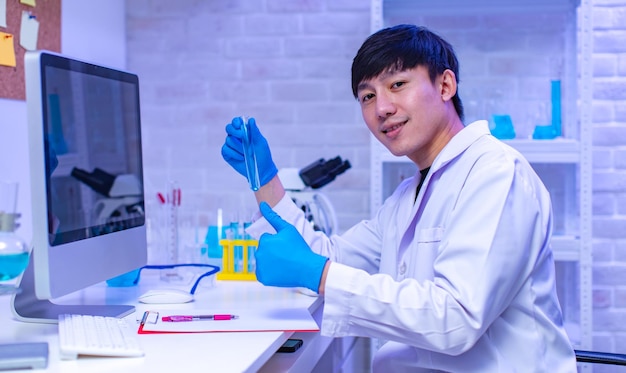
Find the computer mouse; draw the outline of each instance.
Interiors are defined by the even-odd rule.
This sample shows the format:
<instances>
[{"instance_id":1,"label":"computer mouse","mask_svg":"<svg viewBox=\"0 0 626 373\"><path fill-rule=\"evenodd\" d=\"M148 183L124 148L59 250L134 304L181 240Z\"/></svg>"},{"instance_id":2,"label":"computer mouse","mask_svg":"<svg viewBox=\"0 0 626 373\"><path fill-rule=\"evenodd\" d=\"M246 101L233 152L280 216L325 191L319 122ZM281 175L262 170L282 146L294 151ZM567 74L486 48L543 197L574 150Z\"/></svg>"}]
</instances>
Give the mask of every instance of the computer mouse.
<instances>
[{"instance_id":1,"label":"computer mouse","mask_svg":"<svg viewBox=\"0 0 626 373\"><path fill-rule=\"evenodd\" d=\"M183 290L173 289L154 289L148 291L140 296L139 295L138 301L142 303L151 304L170 304L185 303L193 301L194 297L193 294Z\"/></svg>"}]
</instances>

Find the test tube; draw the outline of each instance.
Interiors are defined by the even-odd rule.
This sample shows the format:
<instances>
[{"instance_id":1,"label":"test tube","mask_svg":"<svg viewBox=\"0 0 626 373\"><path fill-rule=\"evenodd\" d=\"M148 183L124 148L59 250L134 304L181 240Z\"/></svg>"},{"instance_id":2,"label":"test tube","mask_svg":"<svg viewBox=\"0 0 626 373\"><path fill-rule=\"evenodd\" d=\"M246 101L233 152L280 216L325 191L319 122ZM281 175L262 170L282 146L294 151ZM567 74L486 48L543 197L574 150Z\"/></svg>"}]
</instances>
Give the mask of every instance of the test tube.
<instances>
[{"instance_id":1,"label":"test tube","mask_svg":"<svg viewBox=\"0 0 626 373\"><path fill-rule=\"evenodd\" d=\"M254 147L252 142L251 133L247 117L241 115L241 119L243 123L242 127L244 132L243 140L244 158L245 163L246 167L247 176L250 187L253 191L258 191L260 187L259 175L257 162Z\"/></svg>"},{"instance_id":2,"label":"test tube","mask_svg":"<svg viewBox=\"0 0 626 373\"><path fill-rule=\"evenodd\" d=\"M234 272L243 272L243 246L239 245L233 245L233 254L234 268ZM240 223L237 221L235 221L230 223L230 228L233 235L233 239L236 240L242 239L241 229L240 228Z\"/></svg>"},{"instance_id":3,"label":"test tube","mask_svg":"<svg viewBox=\"0 0 626 373\"><path fill-rule=\"evenodd\" d=\"M243 249L241 245L235 245L233 241L231 247L232 252L230 252L229 260L231 260L231 265L232 272L241 272L243 267L242 265L243 259L242 255ZM234 241L242 238L239 233L239 223L236 221L232 221L228 226L226 235L228 240ZM226 255L226 253L223 254Z\"/></svg>"},{"instance_id":4,"label":"test tube","mask_svg":"<svg viewBox=\"0 0 626 373\"><path fill-rule=\"evenodd\" d=\"M254 245L248 245L248 269L247 269L249 273L255 273L256 269L256 261L255 256L256 246ZM244 239L247 240L251 240L252 238L246 231L246 229L253 223L249 222L244 222Z\"/></svg>"}]
</instances>

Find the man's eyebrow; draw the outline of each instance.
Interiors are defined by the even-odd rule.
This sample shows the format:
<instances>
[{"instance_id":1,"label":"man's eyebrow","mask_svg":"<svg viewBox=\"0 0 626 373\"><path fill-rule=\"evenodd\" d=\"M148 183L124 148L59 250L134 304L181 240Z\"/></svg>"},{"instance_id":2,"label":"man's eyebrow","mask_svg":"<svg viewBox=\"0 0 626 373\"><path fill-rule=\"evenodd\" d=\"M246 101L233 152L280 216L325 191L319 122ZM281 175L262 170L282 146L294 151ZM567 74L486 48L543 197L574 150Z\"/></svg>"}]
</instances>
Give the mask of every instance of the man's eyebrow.
<instances>
[{"instance_id":1,"label":"man's eyebrow","mask_svg":"<svg viewBox=\"0 0 626 373\"><path fill-rule=\"evenodd\" d=\"M381 72L381 73L359 83L356 87L357 92L363 89L371 88L371 84L368 82L373 79L385 79L391 75L393 75L397 70L386 69Z\"/></svg>"},{"instance_id":2,"label":"man's eyebrow","mask_svg":"<svg viewBox=\"0 0 626 373\"><path fill-rule=\"evenodd\" d=\"M357 85L357 92L361 91L362 90L366 89L371 86L370 85L367 81L363 81Z\"/></svg>"},{"instance_id":3,"label":"man's eyebrow","mask_svg":"<svg viewBox=\"0 0 626 373\"><path fill-rule=\"evenodd\" d=\"M389 68L382 71L382 72L366 81L363 81L357 85L357 92L363 89L369 88L371 86L368 82L369 80L374 79L379 79L383 80L401 71L395 68Z\"/></svg>"}]
</instances>

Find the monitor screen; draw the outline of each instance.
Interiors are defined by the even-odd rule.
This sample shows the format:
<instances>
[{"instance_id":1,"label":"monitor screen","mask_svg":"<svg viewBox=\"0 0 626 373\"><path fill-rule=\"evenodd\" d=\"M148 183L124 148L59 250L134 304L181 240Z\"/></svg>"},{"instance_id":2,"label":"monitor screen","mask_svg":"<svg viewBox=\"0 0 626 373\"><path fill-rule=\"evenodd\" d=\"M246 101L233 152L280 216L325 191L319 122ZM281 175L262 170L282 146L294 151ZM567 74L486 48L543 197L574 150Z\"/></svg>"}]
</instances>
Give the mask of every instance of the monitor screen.
<instances>
[{"instance_id":1,"label":"monitor screen","mask_svg":"<svg viewBox=\"0 0 626 373\"><path fill-rule=\"evenodd\" d=\"M36 51L25 54L25 77L29 132L33 234L33 250L31 263L36 299L53 299L87 287L145 265L147 260L139 96L139 84L137 74L78 60L52 52Z\"/></svg>"},{"instance_id":2,"label":"monitor screen","mask_svg":"<svg viewBox=\"0 0 626 373\"><path fill-rule=\"evenodd\" d=\"M139 101L136 76L52 56L45 56L42 64L43 74L42 108L45 115L41 124L43 128L46 165L46 188L48 212L49 244L55 246L144 225L141 153L141 137L139 122Z\"/></svg>"}]
</instances>

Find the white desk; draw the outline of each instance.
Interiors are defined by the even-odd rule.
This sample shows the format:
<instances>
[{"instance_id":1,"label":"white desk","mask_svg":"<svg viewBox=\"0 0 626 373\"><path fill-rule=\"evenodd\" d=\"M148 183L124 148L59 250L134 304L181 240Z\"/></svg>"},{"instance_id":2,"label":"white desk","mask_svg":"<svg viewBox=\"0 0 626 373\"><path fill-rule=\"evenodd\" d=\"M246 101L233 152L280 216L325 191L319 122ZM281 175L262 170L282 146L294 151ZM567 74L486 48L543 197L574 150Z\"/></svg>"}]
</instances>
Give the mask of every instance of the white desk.
<instances>
[{"instance_id":1,"label":"white desk","mask_svg":"<svg viewBox=\"0 0 626 373\"><path fill-rule=\"evenodd\" d=\"M146 353L142 358L108 358L80 357L76 360L61 360L59 356L57 325L16 322L10 310L10 296L2 296L0 302L0 343L31 342L49 342L49 359L47 372L134 372L221 372L296 371L311 370L333 342L331 338L322 337L317 333L298 333L300 338L305 339L305 345L295 354L275 354L276 350L291 336L292 332L257 332L137 335ZM211 287L199 287L195 295L195 302L176 305L147 305L136 303L137 296L156 286L188 288L192 285L171 285L159 281L157 272L143 271L139 286L124 288L110 288L103 283L55 301L59 303L75 304L81 302L87 304L100 303L136 305L136 313L127 317L128 321L134 323L147 309L164 309L168 308L185 310L210 308L212 304L229 305L236 307L306 307L320 319L322 298L305 296L296 290L266 287L256 282L218 281Z\"/></svg>"}]
</instances>

